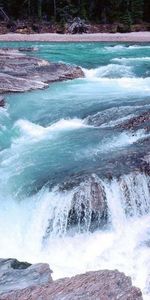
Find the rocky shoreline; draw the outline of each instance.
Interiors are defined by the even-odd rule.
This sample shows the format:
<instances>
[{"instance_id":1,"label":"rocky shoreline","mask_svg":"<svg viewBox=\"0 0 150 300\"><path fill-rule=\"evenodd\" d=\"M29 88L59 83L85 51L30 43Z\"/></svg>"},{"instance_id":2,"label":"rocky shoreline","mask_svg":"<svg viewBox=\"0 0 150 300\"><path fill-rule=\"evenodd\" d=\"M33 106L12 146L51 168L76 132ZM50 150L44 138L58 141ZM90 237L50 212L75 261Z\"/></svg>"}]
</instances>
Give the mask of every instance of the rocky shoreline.
<instances>
[{"instance_id":1,"label":"rocky shoreline","mask_svg":"<svg viewBox=\"0 0 150 300\"><path fill-rule=\"evenodd\" d=\"M108 270L104 270L92 272L88 272L71 278L65 278L53 281L52 276L52 272L50 269L48 264L31 264L24 262L20 262L15 259L0 259L0 300L13 300L11 299L19 300L63 300L110 300L108 299L115 300L142 300L143 298L140 289L132 286L131 278L116 270L112 271Z\"/></svg>"},{"instance_id":2,"label":"rocky shoreline","mask_svg":"<svg viewBox=\"0 0 150 300\"><path fill-rule=\"evenodd\" d=\"M48 87L48 84L59 81L75 79L75 78L84 77L84 74L80 67L72 66L68 64L58 63L49 62L45 60L39 59L35 57L29 56L23 52L27 50L28 52L29 48L25 49L19 48L21 49L12 49L2 48L0 51L0 94L11 92L23 92L32 90L37 89L42 89ZM2 101L0 98L0 103ZM32 51L31 47L30 51Z\"/></svg>"},{"instance_id":3,"label":"rocky shoreline","mask_svg":"<svg viewBox=\"0 0 150 300\"><path fill-rule=\"evenodd\" d=\"M104 33L106 32L95 33L73 34L69 34L47 33L40 33L28 34L14 33L0 34L0 41L15 41L22 42L20 41L41 42L132 42L137 43L146 42L150 42L150 31L139 31L141 32L120 33Z\"/></svg>"}]
</instances>

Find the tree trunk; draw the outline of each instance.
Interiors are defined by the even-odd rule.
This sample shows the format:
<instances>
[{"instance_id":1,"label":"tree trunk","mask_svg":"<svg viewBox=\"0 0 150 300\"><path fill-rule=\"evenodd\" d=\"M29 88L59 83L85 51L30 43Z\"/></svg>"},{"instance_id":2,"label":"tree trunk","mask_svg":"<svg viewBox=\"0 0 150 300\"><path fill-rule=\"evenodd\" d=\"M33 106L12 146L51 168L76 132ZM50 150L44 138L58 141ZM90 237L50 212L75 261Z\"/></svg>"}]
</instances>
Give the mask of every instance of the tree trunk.
<instances>
[{"instance_id":1,"label":"tree trunk","mask_svg":"<svg viewBox=\"0 0 150 300\"><path fill-rule=\"evenodd\" d=\"M54 17L56 21L57 9L56 4L56 0L53 0L54 12Z\"/></svg>"},{"instance_id":2,"label":"tree trunk","mask_svg":"<svg viewBox=\"0 0 150 300\"><path fill-rule=\"evenodd\" d=\"M38 0L38 18L41 19L42 17L42 0Z\"/></svg>"}]
</instances>

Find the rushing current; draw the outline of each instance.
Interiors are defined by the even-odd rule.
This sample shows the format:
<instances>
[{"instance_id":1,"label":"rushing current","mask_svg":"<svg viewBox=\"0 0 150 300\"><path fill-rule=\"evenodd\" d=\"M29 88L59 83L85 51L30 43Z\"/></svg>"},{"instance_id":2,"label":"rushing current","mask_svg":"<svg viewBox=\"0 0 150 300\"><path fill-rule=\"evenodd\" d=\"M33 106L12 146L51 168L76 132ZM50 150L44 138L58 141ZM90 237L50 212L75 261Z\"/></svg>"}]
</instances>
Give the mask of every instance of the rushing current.
<instances>
[{"instance_id":1,"label":"rushing current","mask_svg":"<svg viewBox=\"0 0 150 300\"><path fill-rule=\"evenodd\" d=\"M147 174L138 170L133 161L125 158L130 153L146 154L150 146L145 142L149 136L149 132L141 126L134 131L126 129L120 130L120 124L150 109L150 44L82 43L34 43L35 50L34 55L50 61L59 61L78 65L82 67L85 74L85 78L51 84L48 89L16 94L6 95L7 103L6 108L0 108L0 257L13 257L31 262L48 262L53 271L53 279L82 273L90 270L109 269L117 269L132 277L133 284L141 288L145 299L150 299L150 288L149 284L150 272L150 180ZM97 197L97 193L101 193L104 200L103 209L105 213L101 214L102 207L92 203ZM1 43L0 47L34 46L30 43ZM93 204L98 212L93 216Z\"/></svg>"}]
</instances>

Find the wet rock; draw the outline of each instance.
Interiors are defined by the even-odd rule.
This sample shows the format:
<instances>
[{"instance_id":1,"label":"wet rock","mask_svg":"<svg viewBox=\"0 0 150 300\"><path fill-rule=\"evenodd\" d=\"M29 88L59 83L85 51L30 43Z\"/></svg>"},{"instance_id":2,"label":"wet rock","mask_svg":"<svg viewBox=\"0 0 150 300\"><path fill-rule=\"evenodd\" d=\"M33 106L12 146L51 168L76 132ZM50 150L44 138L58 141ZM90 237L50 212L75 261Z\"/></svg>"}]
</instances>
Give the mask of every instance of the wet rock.
<instances>
[{"instance_id":1,"label":"wet rock","mask_svg":"<svg viewBox=\"0 0 150 300\"><path fill-rule=\"evenodd\" d=\"M74 190L71 206L68 217L68 222L67 226L69 230L75 226L78 226L79 231L89 231L87 230L93 231L98 228L103 226L107 224L108 218L108 210L105 192L103 185L100 179L95 174L90 176L72 178L72 183L70 177L70 184L65 182L61 187L63 190L70 189L74 185L78 184L78 186L74 188L73 192Z\"/></svg>"},{"instance_id":2,"label":"wet rock","mask_svg":"<svg viewBox=\"0 0 150 300\"><path fill-rule=\"evenodd\" d=\"M21 52L30 52L37 51L37 48L35 47L20 47L17 49Z\"/></svg>"},{"instance_id":3,"label":"wet rock","mask_svg":"<svg viewBox=\"0 0 150 300\"><path fill-rule=\"evenodd\" d=\"M32 286L36 286L49 283L53 281L51 275L52 271L49 268L48 264L36 264L32 265L26 262L19 262L18 260L14 259L0 259L0 294L6 294L10 292L11 291L22 290L20 289L28 288ZM1 295L0 298L1 300Z\"/></svg>"},{"instance_id":4,"label":"wet rock","mask_svg":"<svg viewBox=\"0 0 150 300\"><path fill-rule=\"evenodd\" d=\"M150 111L147 111L143 113L124 122L120 125L116 126L118 127L124 130L124 129L133 130L137 129L142 126L142 127L146 125L147 130L150 130Z\"/></svg>"},{"instance_id":5,"label":"wet rock","mask_svg":"<svg viewBox=\"0 0 150 300\"><path fill-rule=\"evenodd\" d=\"M120 119L122 116L124 117L129 115L136 111L137 110L133 107L130 107L130 110L128 107L124 107L120 106L121 107L115 107L109 108L91 115L87 116L85 119L86 123L90 125L98 127L105 124L106 125L110 124L110 126L112 125L111 121L112 122L116 121L117 123L117 120L122 120Z\"/></svg>"},{"instance_id":6,"label":"wet rock","mask_svg":"<svg viewBox=\"0 0 150 300\"><path fill-rule=\"evenodd\" d=\"M138 127L146 125L147 122L150 122L150 111L144 111L144 107L142 107L137 109L134 107L113 107L97 113L92 115L90 115L85 118L85 122L90 125L98 127L102 126L110 128L129 129L129 130L138 129ZM135 116L132 114L136 114Z\"/></svg>"},{"instance_id":7,"label":"wet rock","mask_svg":"<svg viewBox=\"0 0 150 300\"><path fill-rule=\"evenodd\" d=\"M14 48L2 47L4 48L0 48L0 55L5 54L11 55L12 54L18 54L20 52L32 52L37 51L38 48L36 47L24 47Z\"/></svg>"},{"instance_id":8,"label":"wet rock","mask_svg":"<svg viewBox=\"0 0 150 300\"><path fill-rule=\"evenodd\" d=\"M18 286L20 283L20 287L13 290L8 290L4 292L1 291L0 300L13 300L11 299L19 300L57 300L81 300L79 299L86 300L117 300L115 299L124 300L128 299L133 300L143 300L141 291L137 288L132 286L131 278L124 275L124 274L117 271L101 270L103 271L90 272L83 274L70 278L66 278L55 281L50 281L44 284L42 282L38 283L38 282L33 285L32 284L25 288L21 287L22 275L18 281ZM30 270L30 267L27 269ZM34 268L34 264L32 267Z\"/></svg>"},{"instance_id":9,"label":"wet rock","mask_svg":"<svg viewBox=\"0 0 150 300\"><path fill-rule=\"evenodd\" d=\"M0 93L11 92L21 92L28 91L34 89L39 89L47 87L47 83L72 79L82 77L84 77L84 73L79 67L61 63L54 63L39 59L35 57L28 56L22 52L28 49L23 49L23 51L16 49L11 49L5 48L0 50Z\"/></svg>"},{"instance_id":10,"label":"wet rock","mask_svg":"<svg viewBox=\"0 0 150 300\"><path fill-rule=\"evenodd\" d=\"M5 48L0 48L0 59L2 62L2 56L8 56L6 57L10 56L10 57L14 55L18 55L19 54L19 50L16 48L11 48L3 47ZM22 54L20 53L20 55L24 55Z\"/></svg>"},{"instance_id":11,"label":"wet rock","mask_svg":"<svg viewBox=\"0 0 150 300\"><path fill-rule=\"evenodd\" d=\"M8 74L0 73L0 93L13 92L23 92L36 89L42 89L48 86L48 85L40 81L29 80L27 79L22 78L9 75Z\"/></svg>"},{"instance_id":12,"label":"wet rock","mask_svg":"<svg viewBox=\"0 0 150 300\"><path fill-rule=\"evenodd\" d=\"M0 96L0 107L4 107L5 105L5 101L4 97Z\"/></svg>"},{"instance_id":13,"label":"wet rock","mask_svg":"<svg viewBox=\"0 0 150 300\"><path fill-rule=\"evenodd\" d=\"M0 272L4 271L5 270L16 269L20 270L22 269L26 269L31 266L31 264L27 262L21 262L16 259L11 259L11 258L9 259L0 259Z\"/></svg>"}]
</instances>

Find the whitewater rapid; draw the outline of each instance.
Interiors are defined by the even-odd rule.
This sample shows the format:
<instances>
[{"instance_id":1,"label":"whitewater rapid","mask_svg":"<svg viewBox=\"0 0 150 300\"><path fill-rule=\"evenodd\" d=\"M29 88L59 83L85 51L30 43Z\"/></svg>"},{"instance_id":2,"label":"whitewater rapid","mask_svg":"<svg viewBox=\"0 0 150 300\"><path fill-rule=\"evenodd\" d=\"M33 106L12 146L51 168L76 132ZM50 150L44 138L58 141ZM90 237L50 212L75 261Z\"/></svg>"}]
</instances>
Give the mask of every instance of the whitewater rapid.
<instances>
[{"instance_id":1,"label":"whitewater rapid","mask_svg":"<svg viewBox=\"0 0 150 300\"><path fill-rule=\"evenodd\" d=\"M27 260L34 263L40 261L49 263L54 272L53 277L55 279L66 276L70 276L91 270L108 269L117 269L132 277L133 284L140 287L145 295L145 299L149 299L147 281L149 274L150 263L149 260L150 218L149 213L150 209L149 196L150 198L149 190L150 178L143 174L130 174L122 177L119 182L116 178L111 181L104 181L100 180L104 187L109 211L109 222L105 230L98 230L92 233L88 232L88 227L77 233L67 234L67 219L71 206L74 190L66 192L60 192L56 186L51 192L44 188L36 195L20 202L13 201L9 199L1 200L0 221L0 237L1 241L0 256L5 257L11 256L23 260ZM51 230L47 231L49 224L51 224Z\"/></svg>"},{"instance_id":2,"label":"whitewater rapid","mask_svg":"<svg viewBox=\"0 0 150 300\"><path fill-rule=\"evenodd\" d=\"M0 108L0 236L1 243L0 257L13 257L33 263L42 262L48 262L52 270L54 279L86 272L90 270L109 269L118 269L131 277L134 285L142 289L144 300L150 299L149 277L150 262L150 178L147 173L141 170L138 165L138 158L142 156L142 161L149 150L148 140L150 136L147 124L130 130L126 127L122 129L122 125L150 109L149 99L150 95L149 51L150 45L136 45L90 44L47 44L38 43L36 55L50 60L59 61L81 65L86 78L52 84L48 89L23 94L7 95L7 104L5 108ZM94 205L97 205L97 192L90 187L94 179L96 190L101 191L107 210L107 217L102 225L99 213L97 224L93 224L93 197L95 197ZM77 215L76 222L69 224L70 213L75 205Z\"/></svg>"}]
</instances>

